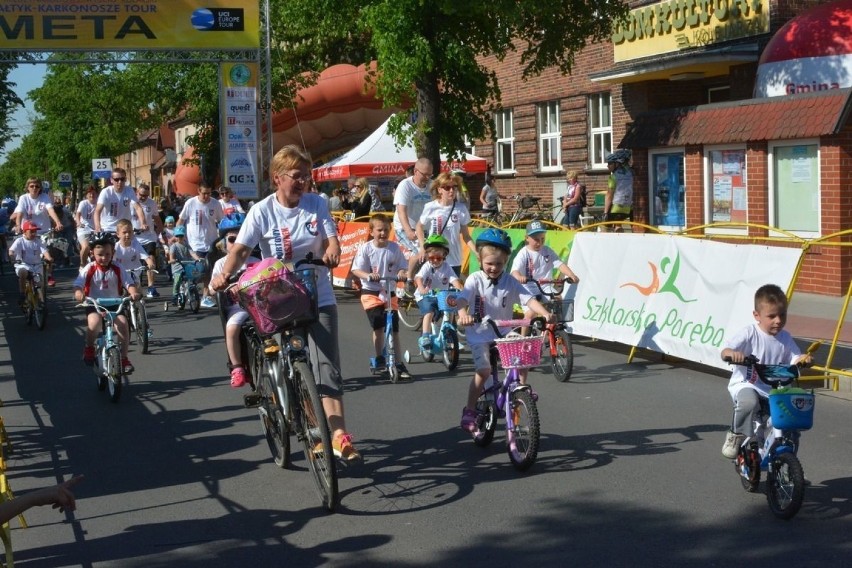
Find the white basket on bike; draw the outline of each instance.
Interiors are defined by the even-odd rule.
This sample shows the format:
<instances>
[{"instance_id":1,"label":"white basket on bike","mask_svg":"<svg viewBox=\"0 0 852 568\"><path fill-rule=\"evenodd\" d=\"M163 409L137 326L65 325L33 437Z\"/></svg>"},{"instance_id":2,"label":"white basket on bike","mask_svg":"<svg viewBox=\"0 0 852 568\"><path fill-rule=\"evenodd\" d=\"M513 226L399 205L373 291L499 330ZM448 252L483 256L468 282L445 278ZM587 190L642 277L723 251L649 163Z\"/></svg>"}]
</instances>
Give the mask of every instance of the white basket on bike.
<instances>
[{"instance_id":1,"label":"white basket on bike","mask_svg":"<svg viewBox=\"0 0 852 568\"><path fill-rule=\"evenodd\" d=\"M456 312L458 308L456 301L460 293L455 290L441 290L436 292L437 304L440 311Z\"/></svg>"},{"instance_id":2,"label":"white basket on bike","mask_svg":"<svg viewBox=\"0 0 852 568\"><path fill-rule=\"evenodd\" d=\"M528 368L537 366L540 362L542 354L542 347L545 335L539 335L537 336L515 336L503 338L495 340L496 346L499 354L501 365L504 369L519 368Z\"/></svg>"},{"instance_id":3,"label":"white basket on bike","mask_svg":"<svg viewBox=\"0 0 852 568\"><path fill-rule=\"evenodd\" d=\"M318 308L316 292L316 274L313 268L294 272L278 259L269 258L253 266L242 275L237 286L237 299L240 306L248 312L260 334L267 335L312 323L318 318Z\"/></svg>"},{"instance_id":4,"label":"white basket on bike","mask_svg":"<svg viewBox=\"0 0 852 568\"><path fill-rule=\"evenodd\" d=\"M560 322L573 322L574 318L574 299L564 299L558 298L546 302L545 305L551 313L555 314Z\"/></svg>"}]
</instances>

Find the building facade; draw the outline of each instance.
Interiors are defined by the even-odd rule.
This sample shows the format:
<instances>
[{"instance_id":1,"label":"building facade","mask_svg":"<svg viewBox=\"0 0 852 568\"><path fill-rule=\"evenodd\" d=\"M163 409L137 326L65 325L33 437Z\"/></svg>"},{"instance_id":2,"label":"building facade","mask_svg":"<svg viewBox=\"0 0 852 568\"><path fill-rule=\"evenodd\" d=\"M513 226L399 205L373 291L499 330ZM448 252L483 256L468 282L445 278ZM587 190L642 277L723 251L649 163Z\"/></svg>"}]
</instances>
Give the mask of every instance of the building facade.
<instances>
[{"instance_id":1,"label":"building facade","mask_svg":"<svg viewBox=\"0 0 852 568\"><path fill-rule=\"evenodd\" d=\"M716 224L694 231L731 239L778 237L817 239L852 227L852 129L849 80L820 77L787 81L761 60L801 36L808 47L819 42L807 37L806 19L819 37L841 38L833 44L851 41L852 29L836 24L836 10L852 10L850 0L830 2L799 0L667 0L660 2L630 2L631 18L615 27L611 41L589 45L577 55L571 76L564 76L552 69L524 83L518 53L485 62L499 75L503 108L495 114L496 141L476 141L475 154L488 160L500 194L536 195L553 204L565 193L565 172L575 170L591 194L605 190L608 172L603 158L615 148L628 148L633 152L634 186L634 220L671 232ZM810 246L796 290L833 295L844 294L852 277L852 249L836 246ZM760 81L781 83L782 96L753 97ZM775 33L794 18L799 27L779 39Z\"/></svg>"}]
</instances>

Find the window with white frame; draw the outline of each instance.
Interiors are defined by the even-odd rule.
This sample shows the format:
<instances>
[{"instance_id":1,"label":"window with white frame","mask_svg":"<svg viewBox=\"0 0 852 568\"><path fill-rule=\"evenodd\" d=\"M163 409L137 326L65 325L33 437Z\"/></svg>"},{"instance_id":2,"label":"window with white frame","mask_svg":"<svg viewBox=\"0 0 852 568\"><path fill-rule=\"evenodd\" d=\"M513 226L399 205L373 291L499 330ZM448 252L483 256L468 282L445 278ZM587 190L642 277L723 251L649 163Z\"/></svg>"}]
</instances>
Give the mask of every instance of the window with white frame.
<instances>
[{"instance_id":1,"label":"window with white frame","mask_svg":"<svg viewBox=\"0 0 852 568\"><path fill-rule=\"evenodd\" d=\"M561 169L561 133L559 105L558 100L538 105L538 141L539 169L543 171Z\"/></svg>"},{"instance_id":2,"label":"window with white frame","mask_svg":"<svg viewBox=\"0 0 852 568\"><path fill-rule=\"evenodd\" d=\"M497 173L514 173L514 144L513 111L510 109L495 112L496 146L495 152Z\"/></svg>"},{"instance_id":3,"label":"window with white frame","mask_svg":"<svg viewBox=\"0 0 852 568\"><path fill-rule=\"evenodd\" d=\"M471 155L476 155L476 148L472 140L469 136L465 135L464 138L464 152Z\"/></svg>"},{"instance_id":4,"label":"window with white frame","mask_svg":"<svg viewBox=\"0 0 852 568\"><path fill-rule=\"evenodd\" d=\"M589 110L589 128L590 138L589 143L590 163L591 169L606 169L605 157L612 152L612 113L610 92L590 95L588 100Z\"/></svg>"},{"instance_id":5,"label":"window with white frame","mask_svg":"<svg viewBox=\"0 0 852 568\"><path fill-rule=\"evenodd\" d=\"M788 231L802 237L816 237L820 235L820 191L819 146L816 140L789 142L770 144L770 225Z\"/></svg>"}]
</instances>

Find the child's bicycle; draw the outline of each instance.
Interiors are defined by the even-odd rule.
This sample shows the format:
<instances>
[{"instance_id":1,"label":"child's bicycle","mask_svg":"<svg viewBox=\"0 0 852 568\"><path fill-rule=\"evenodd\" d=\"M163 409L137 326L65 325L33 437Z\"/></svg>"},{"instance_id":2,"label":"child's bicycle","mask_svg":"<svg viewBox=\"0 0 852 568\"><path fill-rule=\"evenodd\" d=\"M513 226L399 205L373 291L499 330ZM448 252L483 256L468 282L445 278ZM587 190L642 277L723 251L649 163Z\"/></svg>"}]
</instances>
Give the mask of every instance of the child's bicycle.
<instances>
[{"instance_id":1,"label":"child's bicycle","mask_svg":"<svg viewBox=\"0 0 852 568\"><path fill-rule=\"evenodd\" d=\"M201 296L199 290L199 283L205 270L205 263L201 260L180 261L183 268L183 274L179 276L181 280L178 289L177 295L175 299L179 310L184 310L188 302L190 309L193 313L198 313L200 308ZM166 301L163 309L167 312L170 306L170 301Z\"/></svg>"},{"instance_id":2,"label":"child's bicycle","mask_svg":"<svg viewBox=\"0 0 852 568\"><path fill-rule=\"evenodd\" d=\"M760 482L761 471L766 471L766 495L771 512L780 519L791 519L799 510L804 500L805 480L802 466L797 456L800 432L812 428L815 399L813 391L788 387L792 382L798 384L799 370L798 365L777 365L759 364L756 357L749 355L742 364L762 382L772 387L769 398L759 397L761 408L759 418L755 422L755 435L743 441L736 456L735 467L744 489L748 492L756 492Z\"/></svg>"},{"instance_id":3,"label":"child's bicycle","mask_svg":"<svg viewBox=\"0 0 852 568\"><path fill-rule=\"evenodd\" d=\"M24 314L26 323L29 325L35 320L37 328L42 331L45 328L47 315L46 292L46 288L42 284L45 280L45 266L41 262L39 270L35 272L28 270L24 288L24 298L21 308Z\"/></svg>"},{"instance_id":4,"label":"child's bicycle","mask_svg":"<svg viewBox=\"0 0 852 568\"><path fill-rule=\"evenodd\" d=\"M529 385L520 383L519 369L534 367L540 361L543 337L524 336L509 334L504 338L498 328L530 325L530 320L493 320L487 317L475 325L490 325L499 337L491 346L490 352L492 375L487 381L477 402L477 428L472 435L476 446L486 447L493 441L498 417L504 416L507 435L507 449L510 460L517 470L524 471L533 465L537 457L540 439L540 426L535 395ZM497 359L506 372L503 381L499 381Z\"/></svg>"},{"instance_id":5,"label":"child's bicycle","mask_svg":"<svg viewBox=\"0 0 852 568\"><path fill-rule=\"evenodd\" d=\"M437 300L441 318L440 322L437 321L437 314L433 314L433 319L431 323L431 333L429 337L429 348L419 344L420 354L427 363L432 361L436 353L441 353L443 362L447 369L451 371L457 367L459 356L459 342L457 329L452 316L457 311L456 300L459 291L453 290L438 290L431 293ZM406 363L408 358L406 350Z\"/></svg>"},{"instance_id":6,"label":"child's bicycle","mask_svg":"<svg viewBox=\"0 0 852 568\"><path fill-rule=\"evenodd\" d=\"M393 277L381 277L379 281L382 283L385 296L385 312L384 345L382 356L384 360L384 365L374 357L370 357L370 372L375 375L386 372L391 382L394 383L398 382L400 378L400 371L397 365L399 361L396 351L393 335L393 294L399 282L406 281L395 276Z\"/></svg>"},{"instance_id":7,"label":"child's bicycle","mask_svg":"<svg viewBox=\"0 0 852 568\"><path fill-rule=\"evenodd\" d=\"M556 316L557 322L548 324L543 318L532 318L531 335L544 335L549 349L552 373L559 382L567 382L570 378L573 369L574 355L571 337L565 324L573 321L573 299L563 299L562 294L565 282L571 282L566 278L556 280L528 280L536 285L543 297L548 298L543 303L548 310ZM545 292L542 285L551 285L551 292Z\"/></svg>"},{"instance_id":8,"label":"child's bicycle","mask_svg":"<svg viewBox=\"0 0 852 568\"><path fill-rule=\"evenodd\" d=\"M94 369L98 390L102 391L108 389L110 401L114 403L118 402L120 398L125 375L122 365L121 348L117 334L114 328L115 321L119 315L126 313L133 300L126 296L121 298L104 298L98 299L87 297L77 307L92 307L102 316L102 329L95 343L96 355ZM118 306L115 312L109 310L108 308Z\"/></svg>"},{"instance_id":9,"label":"child's bicycle","mask_svg":"<svg viewBox=\"0 0 852 568\"><path fill-rule=\"evenodd\" d=\"M142 353L149 354L149 341L153 333L148 323L147 313L145 299L141 298L137 301L132 301L129 310L129 320L130 330L135 333ZM134 281L137 285L141 285L141 275L148 270L146 265L142 265L127 270L132 276Z\"/></svg>"}]
</instances>

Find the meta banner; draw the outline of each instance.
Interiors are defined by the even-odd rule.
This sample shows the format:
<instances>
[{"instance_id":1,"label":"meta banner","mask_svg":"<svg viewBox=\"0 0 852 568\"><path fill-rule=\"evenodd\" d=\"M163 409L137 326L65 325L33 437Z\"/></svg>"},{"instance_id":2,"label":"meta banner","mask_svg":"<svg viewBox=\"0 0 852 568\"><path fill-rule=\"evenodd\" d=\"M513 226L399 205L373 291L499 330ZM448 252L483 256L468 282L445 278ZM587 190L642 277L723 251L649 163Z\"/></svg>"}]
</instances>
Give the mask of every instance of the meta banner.
<instances>
[{"instance_id":1,"label":"meta banner","mask_svg":"<svg viewBox=\"0 0 852 568\"><path fill-rule=\"evenodd\" d=\"M44 51L62 49L130 50L139 49L258 49L260 41L259 1L252 0L17 0L0 3L0 51Z\"/></svg>"}]
</instances>

